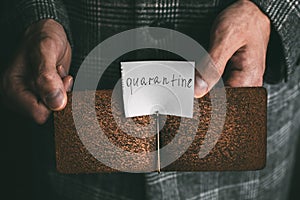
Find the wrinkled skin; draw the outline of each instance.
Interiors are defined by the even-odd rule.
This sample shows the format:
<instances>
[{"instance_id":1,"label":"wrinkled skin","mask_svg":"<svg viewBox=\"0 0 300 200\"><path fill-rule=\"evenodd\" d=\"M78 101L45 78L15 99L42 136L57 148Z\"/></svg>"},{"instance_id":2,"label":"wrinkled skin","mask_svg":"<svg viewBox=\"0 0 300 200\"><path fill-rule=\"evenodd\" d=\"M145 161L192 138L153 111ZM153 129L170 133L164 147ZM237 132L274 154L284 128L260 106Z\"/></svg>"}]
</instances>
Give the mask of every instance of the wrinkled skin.
<instances>
[{"instance_id":1,"label":"wrinkled skin","mask_svg":"<svg viewBox=\"0 0 300 200\"><path fill-rule=\"evenodd\" d=\"M73 82L73 78L68 75L71 59L71 48L64 30L60 24L52 19L43 20L31 25L24 34L22 42L14 58L12 63L5 72L1 79L0 91L4 101L9 107L30 117L36 122L40 124L45 123L51 111L56 111L61 110L65 107L67 100L66 92L71 89ZM261 86L263 82L263 75L265 68L266 53L270 34L270 22L267 16L264 15L255 4L247 0L240 0L224 10L216 19L211 32L211 38L209 52L211 57L215 64L218 76L212 76L208 73L196 73L195 90L195 97L201 97L207 93L220 78L226 68L226 74L225 84L232 87L253 86Z\"/></svg>"},{"instance_id":2,"label":"wrinkled skin","mask_svg":"<svg viewBox=\"0 0 300 200\"><path fill-rule=\"evenodd\" d=\"M232 5L221 12L215 21L211 33L211 37L209 53L216 67L217 76L212 76L209 72L196 76L195 87L195 97L200 97L206 94L220 78L226 67L225 85L232 87L258 86L262 86L263 82L263 76L265 69L266 55L270 32L270 21L267 16L262 13L256 5L247 0L241 0Z\"/></svg>"},{"instance_id":3,"label":"wrinkled skin","mask_svg":"<svg viewBox=\"0 0 300 200\"><path fill-rule=\"evenodd\" d=\"M51 111L55 111L63 109L65 107L67 100L66 92L71 88L73 80L68 74L71 58L71 48L66 36L66 34L62 26L53 20L43 20L30 26L26 31L23 37L22 42L12 62L1 78L1 94L5 104L9 107L25 115L29 116L35 121L40 124L45 123Z\"/></svg>"}]
</instances>

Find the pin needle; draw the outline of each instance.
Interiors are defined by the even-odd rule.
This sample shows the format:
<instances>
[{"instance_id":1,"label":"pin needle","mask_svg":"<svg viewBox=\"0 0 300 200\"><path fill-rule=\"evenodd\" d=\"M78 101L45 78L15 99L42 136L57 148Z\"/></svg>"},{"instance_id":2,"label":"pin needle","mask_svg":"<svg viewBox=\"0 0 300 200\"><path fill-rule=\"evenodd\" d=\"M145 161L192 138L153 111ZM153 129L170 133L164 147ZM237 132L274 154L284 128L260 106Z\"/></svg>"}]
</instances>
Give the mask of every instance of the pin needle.
<instances>
[{"instance_id":1,"label":"pin needle","mask_svg":"<svg viewBox=\"0 0 300 200\"><path fill-rule=\"evenodd\" d=\"M159 174L160 172L160 142L159 127L159 112L157 111L155 112L156 116L156 126L157 142L157 170Z\"/></svg>"}]
</instances>

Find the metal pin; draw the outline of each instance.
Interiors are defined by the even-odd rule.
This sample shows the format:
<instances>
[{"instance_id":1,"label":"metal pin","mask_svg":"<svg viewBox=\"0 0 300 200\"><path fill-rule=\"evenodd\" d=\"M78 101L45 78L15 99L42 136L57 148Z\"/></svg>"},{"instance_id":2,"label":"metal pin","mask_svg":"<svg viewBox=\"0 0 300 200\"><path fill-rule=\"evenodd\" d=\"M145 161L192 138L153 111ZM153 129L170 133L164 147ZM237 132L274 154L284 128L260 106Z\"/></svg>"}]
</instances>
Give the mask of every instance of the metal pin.
<instances>
[{"instance_id":1,"label":"metal pin","mask_svg":"<svg viewBox=\"0 0 300 200\"><path fill-rule=\"evenodd\" d=\"M159 130L160 132L159 127L159 112L157 111L155 112L156 118L155 116L156 120L156 127L157 143L157 170L159 174L160 172L160 168L161 170L160 163L160 135Z\"/></svg>"}]
</instances>

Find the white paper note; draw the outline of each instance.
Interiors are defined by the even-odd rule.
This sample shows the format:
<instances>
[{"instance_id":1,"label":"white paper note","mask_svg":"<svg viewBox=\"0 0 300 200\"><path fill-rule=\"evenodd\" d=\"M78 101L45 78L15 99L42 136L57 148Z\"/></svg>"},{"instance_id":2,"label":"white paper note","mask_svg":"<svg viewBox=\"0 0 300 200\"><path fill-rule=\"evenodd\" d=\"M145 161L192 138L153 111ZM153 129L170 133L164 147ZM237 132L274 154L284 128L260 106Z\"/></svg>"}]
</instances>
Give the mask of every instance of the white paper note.
<instances>
[{"instance_id":1,"label":"white paper note","mask_svg":"<svg viewBox=\"0 0 300 200\"><path fill-rule=\"evenodd\" d=\"M160 114L167 115L172 115L191 118L193 117L194 84L194 74L195 66L194 62L176 61L141 61L137 62L121 62L123 99L124 103L125 115L127 117L131 117L147 115L153 115L157 110Z\"/></svg>"}]
</instances>

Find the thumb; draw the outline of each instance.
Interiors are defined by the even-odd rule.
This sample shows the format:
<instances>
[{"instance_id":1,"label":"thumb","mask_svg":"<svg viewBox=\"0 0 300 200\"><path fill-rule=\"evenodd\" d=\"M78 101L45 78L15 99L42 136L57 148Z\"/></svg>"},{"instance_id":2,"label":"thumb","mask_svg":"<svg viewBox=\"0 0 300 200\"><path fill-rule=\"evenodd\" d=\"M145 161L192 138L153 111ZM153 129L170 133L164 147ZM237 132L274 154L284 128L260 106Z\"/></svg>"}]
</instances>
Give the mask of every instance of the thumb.
<instances>
[{"instance_id":1,"label":"thumb","mask_svg":"<svg viewBox=\"0 0 300 200\"><path fill-rule=\"evenodd\" d=\"M216 49L212 49L209 53L210 55L205 56L196 66L195 79L195 89L194 87L195 95L194 93L195 98L199 98L203 96L211 90L220 79L221 78L225 68L226 64L230 57L227 52L223 52L219 47L216 47Z\"/></svg>"},{"instance_id":2,"label":"thumb","mask_svg":"<svg viewBox=\"0 0 300 200\"><path fill-rule=\"evenodd\" d=\"M40 72L37 78L36 79L36 91L45 105L50 109L54 111L62 110L66 105L67 101L67 97L66 92L63 81L57 72L55 63L45 63L45 64L42 68L41 66Z\"/></svg>"},{"instance_id":3,"label":"thumb","mask_svg":"<svg viewBox=\"0 0 300 200\"><path fill-rule=\"evenodd\" d=\"M220 79L225 69L226 65L228 61L232 56L239 48L239 46L235 44L236 45L231 45L231 41L225 39L220 36L213 36L211 42L209 53L210 54L203 58L200 63L196 66L195 81L195 98L199 98L203 96L210 90L211 90Z\"/></svg>"}]
</instances>

